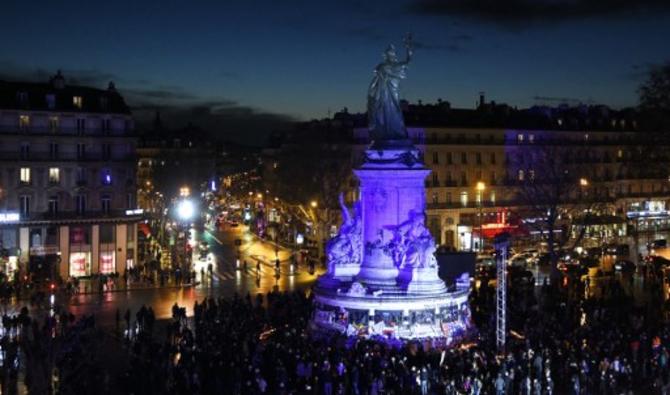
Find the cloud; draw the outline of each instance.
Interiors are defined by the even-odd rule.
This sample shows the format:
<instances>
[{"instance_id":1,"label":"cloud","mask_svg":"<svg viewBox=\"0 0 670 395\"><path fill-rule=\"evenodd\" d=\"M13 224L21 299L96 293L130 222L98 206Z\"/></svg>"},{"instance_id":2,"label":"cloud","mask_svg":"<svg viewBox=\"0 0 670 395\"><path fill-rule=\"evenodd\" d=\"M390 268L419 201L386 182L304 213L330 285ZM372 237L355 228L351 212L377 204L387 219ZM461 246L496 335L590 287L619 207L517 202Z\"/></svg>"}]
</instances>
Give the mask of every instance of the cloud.
<instances>
[{"instance_id":1,"label":"cloud","mask_svg":"<svg viewBox=\"0 0 670 395\"><path fill-rule=\"evenodd\" d=\"M546 22L559 22L583 18L597 18L628 14L634 12L670 12L670 1L664 0L415 0L409 4L410 11L422 15L464 17L479 21L508 27L521 28L527 23Z\"/></svg>"},{"instance_id":2,"label":"cloud","mask_svg":"<svg viewBox=\"0 0 670 395\"><path fill-rule=\"evenodd\" d=\"M460 45L455 43L445 44L433 44L425 43L421 41L414 40L413 42L414 48L420 50L437 51L460 52L464 51L464 47Z\"/></svg>"},{"instance_id":3,"label":"cloud","mask_svg":"<svg viewBox=\"0 0 670 395\"><path fill-rule=\"evenodd\" d=\"M623 73L622 78L631 81L640 82L646 79L654 68L659 66L658 64L650 63L645 63L641 64L633 64L627 72Z\"/></svg>"}]
</instances>

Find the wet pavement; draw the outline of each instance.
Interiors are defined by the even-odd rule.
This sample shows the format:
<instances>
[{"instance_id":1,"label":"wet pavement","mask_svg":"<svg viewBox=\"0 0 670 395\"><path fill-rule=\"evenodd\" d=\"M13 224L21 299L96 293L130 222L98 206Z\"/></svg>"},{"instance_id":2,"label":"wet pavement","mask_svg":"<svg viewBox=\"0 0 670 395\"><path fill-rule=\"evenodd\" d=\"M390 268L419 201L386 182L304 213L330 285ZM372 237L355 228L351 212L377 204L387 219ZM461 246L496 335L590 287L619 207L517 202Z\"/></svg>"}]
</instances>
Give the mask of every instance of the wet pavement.
<instances>
[{"instance_id":1,"label":"wet pavement","mask_svg":"<svg viewBox=\"0 0 670 395\"><path fill-rule=\"evenodd\" d=\"M125 310L130 309L134 320L135 313L142 305L151 306L158 320L170 318L172 314L172 306L176 303L187 310L187 314L191 316L194 303L208 297L230 297L237 293L242 296L247 294L266 293L276 290L282 291L309 290L316 279L323 270L319 268L311 274L306 266L291 266L291 251L259 239L240 226L221 232L204 231L193 236L198 240L204 240L209 244L210 254L208 258L201 260L194 256L194 267L197 273L196 277L197 285L193 286L155 288L77 295L71 298L68 304L70 312L78 316L95 313L97 324L109 328L116 326L116 312L118 308L122 322ZM239 269L236 268L237 248L234 244L235 239L243 240L239 249L241 256ZM281 261L279 277L276 276L274 259L277 255ZM213 276L207 274L207 266L211 263L213 267ZM261 263L260 277L257 274L257 262ZM243 265L245 259L248 263L246 271ZM205 270L202 278L200 268Z\"/></svg>"}]
</instances>

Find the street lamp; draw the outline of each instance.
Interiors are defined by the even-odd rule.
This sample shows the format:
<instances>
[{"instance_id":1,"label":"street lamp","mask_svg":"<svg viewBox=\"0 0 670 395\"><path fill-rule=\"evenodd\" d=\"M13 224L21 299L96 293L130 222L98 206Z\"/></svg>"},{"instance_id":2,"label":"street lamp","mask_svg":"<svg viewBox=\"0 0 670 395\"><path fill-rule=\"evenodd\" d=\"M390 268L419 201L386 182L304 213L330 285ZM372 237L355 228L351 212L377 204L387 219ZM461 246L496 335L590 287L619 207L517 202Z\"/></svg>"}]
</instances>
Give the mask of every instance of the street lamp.
<instances>
[{"instance_id":1,"label":"street lamp","mask_svg":"<svg viewBox=\"0 0 670 395\"><path fill-rule=\"evenodd\" d=\"M483 228L483 194L486 187L484 182L480 181L476 183L476 189L478 194L479 216L479 225L480 251L483 252L484 243Z\"/></svg>"},{"instance_id":2,"label":"street lamp","mask_svg":"<svg viewBox=\"0 0 670 395\"><path fill-rule=\"evenodd\" d=\"M178 216L182 221L186 221L190 220L193 216L195 212L195 207L192 201L188 199L183 199L185 200L180 201L177 207L177 212Z\"/></svg>"},{"instance_id":3,"label":"street lamp","mask_svg":"<svg viewBox=\"0 0 670 395\"><path fill-rule=\"evenodd\" d=\"M318 205L318 204L316 200L312 200L310 203L310 205L312 208L316 208Z\"/></svg>"}]
</instances>

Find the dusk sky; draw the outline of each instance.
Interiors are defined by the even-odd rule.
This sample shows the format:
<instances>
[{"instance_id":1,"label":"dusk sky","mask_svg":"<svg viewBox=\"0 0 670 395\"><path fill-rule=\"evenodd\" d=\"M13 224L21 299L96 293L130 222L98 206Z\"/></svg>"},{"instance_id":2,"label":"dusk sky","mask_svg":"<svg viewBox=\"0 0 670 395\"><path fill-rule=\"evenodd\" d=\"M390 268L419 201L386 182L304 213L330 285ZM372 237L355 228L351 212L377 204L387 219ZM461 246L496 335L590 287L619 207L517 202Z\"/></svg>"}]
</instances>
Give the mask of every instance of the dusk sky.
<instances>
[{"instance_id":1,"label":"dusk sky","mask_svg":"<svg viewBox=\"0 0 670 395\"><path fill-rule=\"evenodd\" d=\"M68 78L102 87L113 79L140 118L160 108L165 116L181 123L190 118L221 127L227 133L244 125L264 125L288 119L320 118L345 106L352 111L363 111L367 86L383 49L391 42L400 47L404 33L412 32L416 42L415 58L402 88L403 97L411 101L435 102L438 97L451 102L454 107L473 107L479 91L486 91L487 98L521 107L550 102L538 100L536 96L566 98L620 107L636 104L636 89L648 67L670 59L670 1L655 0L543 0L307 1L79 1L4 1L0 18L1 45L0 78L43 80L60 68Z\"/></svg>"}]
</instances>

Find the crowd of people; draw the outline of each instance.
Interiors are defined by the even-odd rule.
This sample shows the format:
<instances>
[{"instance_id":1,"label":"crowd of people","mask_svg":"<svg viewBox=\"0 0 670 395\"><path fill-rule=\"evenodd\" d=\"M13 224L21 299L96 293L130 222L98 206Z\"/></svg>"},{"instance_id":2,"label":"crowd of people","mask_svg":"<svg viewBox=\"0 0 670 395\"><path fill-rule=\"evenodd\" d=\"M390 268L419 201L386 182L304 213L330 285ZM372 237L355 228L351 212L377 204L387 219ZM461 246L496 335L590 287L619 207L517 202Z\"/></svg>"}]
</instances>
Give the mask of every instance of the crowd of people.
<instances>
[{"instance_id":1,"label":"crowd of people","mask_svg":"<svg viewBox=\"0 0 670 395\"><path fill-rule=\"evenodd\" d=\"M485 285L471 292L472 319L479 331L459 344L446 345L439 338L404 342L381 338L369 339L313 332L309 324L313 309L310 293L299 292L262 294L208 299L195 304L192 317L187 317L185 308L174 304L170 322L158 324L152 308L143 306L137 312L117 311L118 345L111 345L91 316L78 320L64 309L55 308L43 317L30 317L26 308L16 315L1 317L2 392L10 394L21 380L19 372L25 372L24 383L33 394L55 387L63 394L112 393L137 394L312 394L316 395L479 394L663 394L670 392L670 323L662 313L664 306L660 283L647 283L642 288L648 291L636 297L617 280L607 284L595 298L584 298L588 291L581 281L569 281L551 285L510 288L508 307L509 336L504 350L500 353L495 343L494 289ZM121 369L117 375L111 366Z\"/></svg>"},{"instance_id":2,"label":"crowd of people","mask_svg":"<svg viewBox=\"0 0 670 395\"><path fill-rule=\"evenodd\" d=\"M178 307L164 337L142 332L132 343L131 361L125 383L128 393L208 394L213 393L250 394L422 394L585 394L666 393L669 389L669 364L670 327L658 312L661 304L654 293L640 306L614 282L601 300L579 298L583 285L556 287L546 285L537 292L532 288L512 290L510 297L510 334L503 354L496 351L491 298L492 290L485 287L472 294L473 318L480 331L475 337L461 344L446 346L435 338L401 344L382 339L347 338L336 334L316 334L310 331L309 321L312 308L310 297L300 292L206 300L194 306L194 319L187 319Z\"/></svg>"}]
</instances>

